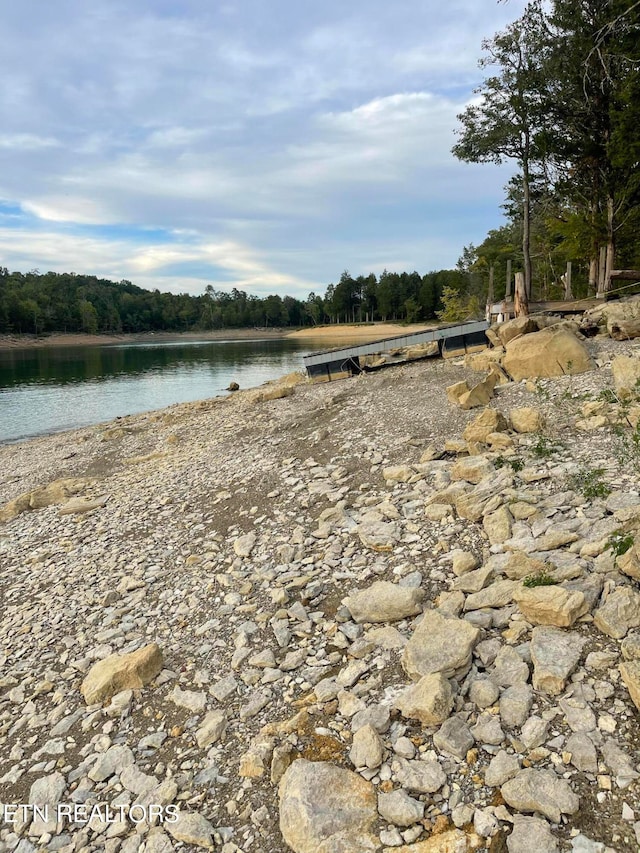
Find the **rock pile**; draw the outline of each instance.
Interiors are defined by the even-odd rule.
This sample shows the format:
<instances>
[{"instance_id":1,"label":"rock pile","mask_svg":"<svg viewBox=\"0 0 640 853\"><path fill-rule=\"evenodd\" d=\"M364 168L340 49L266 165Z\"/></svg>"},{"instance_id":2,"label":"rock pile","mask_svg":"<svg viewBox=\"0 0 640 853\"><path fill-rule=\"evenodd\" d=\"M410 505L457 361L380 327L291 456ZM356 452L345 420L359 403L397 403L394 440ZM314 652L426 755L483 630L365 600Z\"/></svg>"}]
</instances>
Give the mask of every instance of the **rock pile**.
<instances>
[{"instance_id":1,"label":"rock pile","mask_svg":"<svg viewBox=\"0 0 640 853\"><path fill-rule=\"evenodd\" d=\"M0 449L0 498L5 504L52 481L83 480L83 498L106 497L89 511L66 513L58 501L6 513L0 531L0 795L0 850L33 853L38 849L72 853L169 853L174 849L313 853L465 853L470 850L635 852L640 842L640 798L637 745L640 692L640 466L633 415L636 382L613 383L617 357L638 359L632 344L599 339L585 344L598 370L497 387L492 406L475 415L446 404L446 387L470 379L468 369L455 363L418 363L333 386L289 386L285 395L237 391L231 398L175 407L122 422ZM575 430L576 422L602 416L597 428Z\"/></svg>"}]
</instances>

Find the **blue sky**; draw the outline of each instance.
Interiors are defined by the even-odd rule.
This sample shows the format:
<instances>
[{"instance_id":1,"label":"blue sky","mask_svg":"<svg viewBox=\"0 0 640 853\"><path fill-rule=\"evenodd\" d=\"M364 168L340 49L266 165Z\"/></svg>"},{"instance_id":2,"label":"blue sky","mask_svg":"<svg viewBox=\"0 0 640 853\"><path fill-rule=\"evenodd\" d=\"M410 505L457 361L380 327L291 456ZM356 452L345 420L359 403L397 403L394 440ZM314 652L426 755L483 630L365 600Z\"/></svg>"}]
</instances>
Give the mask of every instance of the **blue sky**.
<instances>
[{"instance_id":1,"label":"blue sky","mask_svg":"<svg viewBox=\"0 0 640 853\"><path fill-rule=\"evenodd\" d=\"M125 0L57 0L53 2L3 3L0 110L0 264L11 269L87 273L175 292L202 293L205 286L305 297L311 289L320 293L347 268L354 275L391 269L425 271L453 266L467 243L481 241L489 229L502 224L500 207L509 167L461 164L451 154L457 115L471 99L482 75L477 66L481 41L521 14L525 0L394 0L325 0L321 3L289 0Z\"/></svg>"}]
</instances>

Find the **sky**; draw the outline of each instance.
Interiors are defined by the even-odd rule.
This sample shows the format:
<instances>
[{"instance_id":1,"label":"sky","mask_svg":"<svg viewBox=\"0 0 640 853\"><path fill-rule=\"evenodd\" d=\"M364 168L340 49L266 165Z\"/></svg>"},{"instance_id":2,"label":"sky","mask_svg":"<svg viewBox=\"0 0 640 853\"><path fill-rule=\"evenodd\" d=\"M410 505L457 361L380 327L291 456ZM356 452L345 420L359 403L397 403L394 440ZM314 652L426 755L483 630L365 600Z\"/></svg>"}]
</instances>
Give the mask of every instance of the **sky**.
<instances>
[{"instance_id":1,"label":"sky","mask_svg":"<svg viewBox=\"0 0 640 853\"><path fill-rule=\"evenodd\" d=\"M0 71L0 266L24 272L31 270L85 273L173 292L202 293L208 284L225 291L237 288L259 296L275 293L303 298L312 290L320 294L347 269L355 276L384 270L425 272L454 266L465 245L482 242L489 229L502 225L501 201L511 167L460 163L451 155L458 115L472 99L484 73L477 67L482 42L520 15L526 0L257 0L24 0L2 4Z\"/></svg>"}]
</instances>

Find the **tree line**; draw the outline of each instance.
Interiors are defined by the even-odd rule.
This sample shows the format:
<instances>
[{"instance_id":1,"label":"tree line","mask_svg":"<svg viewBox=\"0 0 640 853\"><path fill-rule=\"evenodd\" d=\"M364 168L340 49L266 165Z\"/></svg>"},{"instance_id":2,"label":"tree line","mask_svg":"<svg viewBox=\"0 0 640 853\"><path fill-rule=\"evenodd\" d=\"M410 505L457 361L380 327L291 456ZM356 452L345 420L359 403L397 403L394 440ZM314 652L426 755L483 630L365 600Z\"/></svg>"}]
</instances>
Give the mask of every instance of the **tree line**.
<instances>
[{"instance_id":1,"label":"tree line","mask_svg":"<svg viewBox=\"0 0 640 853\"><path fill-rule=\"evenodd\" d=\"M638 270L640 262L640 2L630 0L530 0L522 16L482 44L483 54L478 64L487 72L474 101L459 116L458 139L452 153L465 162L512 162L518 171L505 190L506 225L489 233L483 244L465 249L466 267L482 275L486 288L489 271L493 266L497 298L505 292L507 260L523 273L527 297L555 298L564 296L561 278L568 261L572 264L573 295L604 294L612 288L612 273L618 269Z\"/></svg>"},{"instance_id":2,"label":"tree line","mask_svg":"<svg viewBox=\"0 0 640 853\"><path fill-rule=\"evenodd\" d=\"M275 294L260 298L235 288L229 294L207 285L199 296L145 290L126 280L116 282L94 276L71 273L10 272L6 267L0 267L0 334L111 333L208 330L234 328L300 327L343 322L372 322L378 320L409 322L434 319L442 309L449 291L462 292L467 286L468 274L460 269L431 272L423 276L417 273L392 273L385 271L378 277L374 274L353 277L345 270L338 283L327 286L324 296L311 292L305 300Z\"/></svg>"}]
</instances>

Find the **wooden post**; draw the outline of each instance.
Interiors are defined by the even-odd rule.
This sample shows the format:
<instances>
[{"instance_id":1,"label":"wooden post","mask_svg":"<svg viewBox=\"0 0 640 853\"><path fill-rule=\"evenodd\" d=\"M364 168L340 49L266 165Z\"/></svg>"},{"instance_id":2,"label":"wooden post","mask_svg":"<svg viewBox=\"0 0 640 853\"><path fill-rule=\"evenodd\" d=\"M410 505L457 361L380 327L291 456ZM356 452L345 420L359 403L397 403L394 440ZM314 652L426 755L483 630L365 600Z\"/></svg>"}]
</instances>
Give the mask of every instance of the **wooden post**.
<instances>
[{"instance_id":1,"label":"wooden post","mask_svg":"<svg viewBox=\"0 0 640 853\"><path fill-rule=\"evenodd\" d=\"M599 256L598 281L598 287L596 295L597 298L604 298L606 287L606 264L607 250L606 246L601 246Z\"/></svg>"},{"instance_id":2,"label":"wooden post","mask_svg":"<svg viewBox=\"0 0 640 853\"><path fill-rule=\"evenodd\" d=\"M491 312L494 300L494 267L492 264L489 269L489 278L487 296L486 309L485 314L487 322L491 322Z\"/></svg>"},{"instance_id":3,"label":"wooden post","mask_svg":"<svg viewBox=\"0 0 640 853\"><path fill-rule=\"evenodd\" d=\"M525 288L525 283L524 274L520 272L515 274L515 286L514 307L516 317L529 315L529 308L527 296Z\"/></svg>"},{"instance_id":4,"label":"wooden post","mask_svg":"<svg viewBox=\"0 0 640 853\"><path fill-rule=\"evenodd\" d=\"M507 261L506 275L506 279L505 300L508 301L511 296L512 274L512 262L509 258Z\"/></svg>"},{"instance_id":5,"label":"wooden post","mask_svg":"<svg viewBox=\"0 0 640 853\"><path fill-rule=\"evenodd\" d=\"M572 261L567 261L566 271L564 277L564 300L573 300L572 287Z\"/></svg>"}]
</instances>

